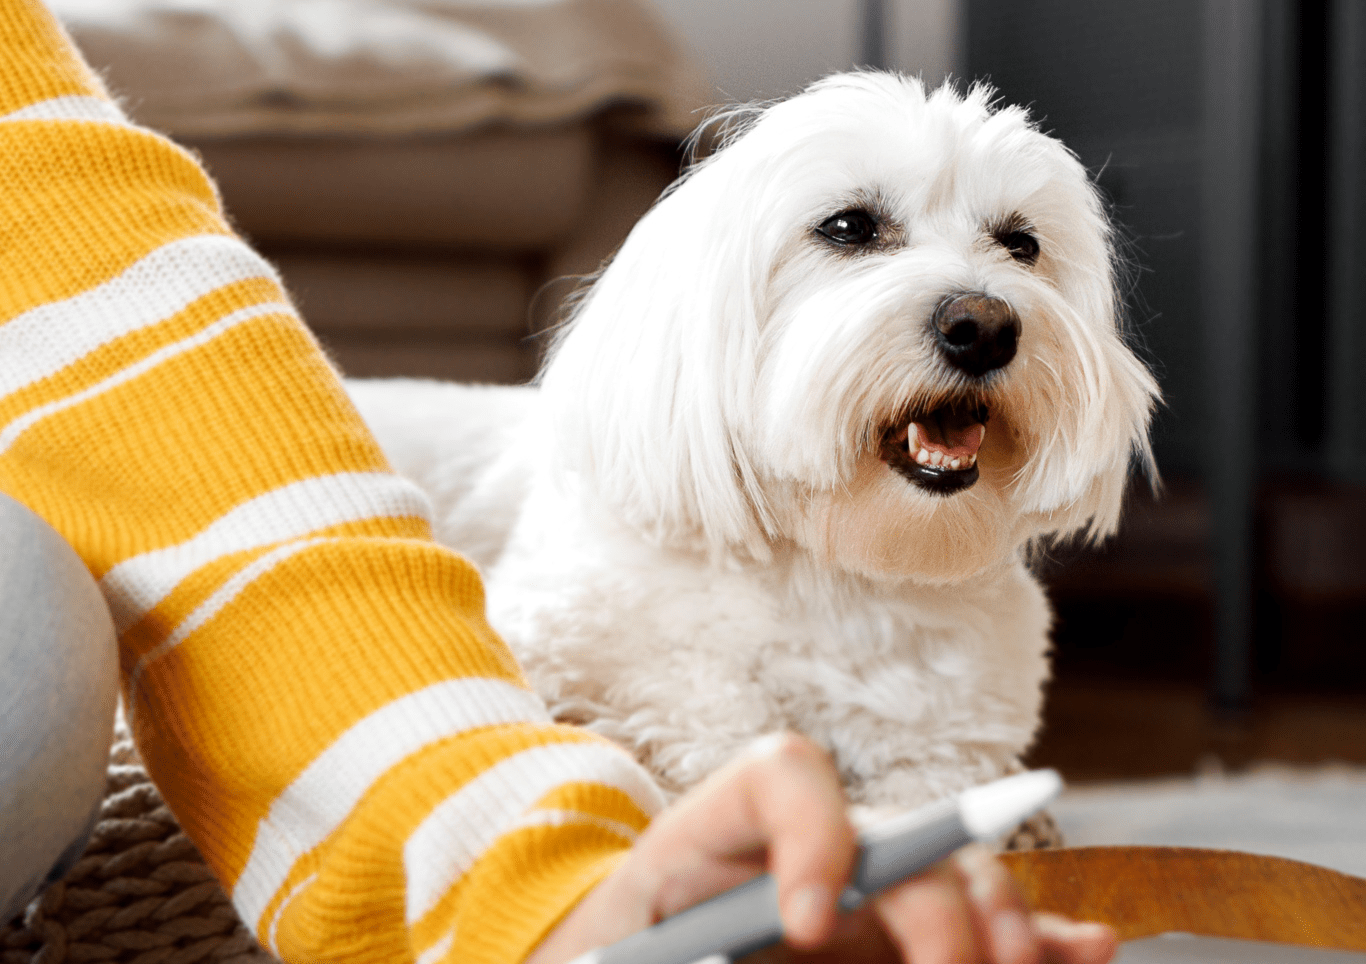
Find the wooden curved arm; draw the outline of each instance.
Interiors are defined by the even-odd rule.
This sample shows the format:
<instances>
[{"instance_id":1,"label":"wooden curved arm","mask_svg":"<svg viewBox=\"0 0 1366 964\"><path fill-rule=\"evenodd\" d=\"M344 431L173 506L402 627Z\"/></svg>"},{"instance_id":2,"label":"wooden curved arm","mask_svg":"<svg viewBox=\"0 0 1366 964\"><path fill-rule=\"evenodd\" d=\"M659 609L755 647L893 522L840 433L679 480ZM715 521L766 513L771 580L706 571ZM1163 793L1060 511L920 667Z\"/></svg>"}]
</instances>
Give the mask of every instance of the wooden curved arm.
<instances>
[{"instance_id":1,"label":"wooden curved arm","mask_svg":"<svg viewBox=\"0 0 1366 964\"><path fill-rule=\"evenodd\" d=\"M1256 940L1366 952L1366 880L1297 861L1237 852L1188 848L1127 846L1071 848L1002 854L1033 908L1112 925L1123 941L1174 930L1204 936Z\"/></svg>"}]
</instances>

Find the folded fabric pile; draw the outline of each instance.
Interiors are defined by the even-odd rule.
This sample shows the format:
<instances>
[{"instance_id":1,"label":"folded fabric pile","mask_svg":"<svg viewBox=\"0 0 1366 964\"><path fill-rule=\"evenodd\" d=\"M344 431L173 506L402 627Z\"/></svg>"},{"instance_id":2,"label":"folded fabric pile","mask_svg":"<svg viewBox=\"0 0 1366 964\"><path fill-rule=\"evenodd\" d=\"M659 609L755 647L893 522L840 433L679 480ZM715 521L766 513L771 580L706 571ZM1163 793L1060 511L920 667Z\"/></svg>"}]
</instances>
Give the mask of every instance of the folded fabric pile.
<instances>
[{"instance_id":1,"label":"folded fabric pile","mask_svg":"<svg viewBox=\"0 0 1366 964\"><path fill-rule=\"evenodd\" d=\"M52 4L89 60L104 70L113 89L131 96L127 107L137 121L180 137L316 132L386 134L461 130L491 123L544 124L585 116L613 104L635 106L632 121L639 129L682 136L697 123L691 111L708 96L700 75L674 44L652 8L636 0L207 0L55 0Z\"/></svg>"}]
</instances>

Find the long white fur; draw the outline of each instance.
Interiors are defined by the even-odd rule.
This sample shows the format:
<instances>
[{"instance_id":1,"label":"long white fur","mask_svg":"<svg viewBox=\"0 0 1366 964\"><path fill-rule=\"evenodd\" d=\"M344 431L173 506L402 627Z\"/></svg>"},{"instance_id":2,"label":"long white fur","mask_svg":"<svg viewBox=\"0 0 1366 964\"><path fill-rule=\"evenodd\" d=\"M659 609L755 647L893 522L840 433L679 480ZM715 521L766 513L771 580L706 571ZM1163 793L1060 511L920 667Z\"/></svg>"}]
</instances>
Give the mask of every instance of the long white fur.
<instances>
[{"instance_id":1,"label":"long white fur","mask_svg":"<svg viewBox=\"0 0 1366 964\"><path fill-rule=\"evenodd\" d=\"M596 729L628 746L675 792L695 783L760 734L786 727L806 732L832 750L855 803L911 807L1013 769L1036 732L1046 676L1050 607L1026 565L1027 547L1042 537L1103 537L1115 530L1131 464L1150 465L1147 431L1158 388L1118 330L1110 224L1082 165L1016 108L992 109L990 89L924 91L918 81L881 73L837 74L789 100L729 117L739 127L720 150L691 169L642 220L575 309L535 388L493 389L401 380L350 384L353 397L395 464L434 497L440 540L469 554L486 574L489 616L557 717ZM975 486L952 496L930 494L890 469L877 455L881 429L911 406L965 388L965 379L937 356L928 323L936 304L954 290L976 290L1008 301L1022 321L1018 355L987 386L991 413ZM884 251L844 257L814 236L815 225L856 203L875 203L894 217L905 242ZM990 236L990 226L1013 214L1027 220L1042 249L1036 265L1019 264Z\"/></svg>"}]
</instances>

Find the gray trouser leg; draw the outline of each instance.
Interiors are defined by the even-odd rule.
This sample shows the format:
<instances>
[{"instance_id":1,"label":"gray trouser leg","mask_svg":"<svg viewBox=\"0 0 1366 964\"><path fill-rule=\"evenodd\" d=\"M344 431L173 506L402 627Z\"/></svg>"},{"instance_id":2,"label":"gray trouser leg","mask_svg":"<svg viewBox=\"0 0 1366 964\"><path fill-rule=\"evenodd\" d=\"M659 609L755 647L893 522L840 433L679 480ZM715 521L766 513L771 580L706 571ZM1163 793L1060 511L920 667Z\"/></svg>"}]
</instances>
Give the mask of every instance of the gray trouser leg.
<instances>
[{"instance_id":1,"label":"gray trouser leg","mask_svg":"<svg viewBox=\"0 0 1366 964\"><path fill-rule=\"evenodd\" d=\"M118 685L116 642L109 612L93 578L70 546L36 514L0 493L0 924L17 914L38 891L67 871L86 845L103 793Z\"/></svg>"}]
</instances>

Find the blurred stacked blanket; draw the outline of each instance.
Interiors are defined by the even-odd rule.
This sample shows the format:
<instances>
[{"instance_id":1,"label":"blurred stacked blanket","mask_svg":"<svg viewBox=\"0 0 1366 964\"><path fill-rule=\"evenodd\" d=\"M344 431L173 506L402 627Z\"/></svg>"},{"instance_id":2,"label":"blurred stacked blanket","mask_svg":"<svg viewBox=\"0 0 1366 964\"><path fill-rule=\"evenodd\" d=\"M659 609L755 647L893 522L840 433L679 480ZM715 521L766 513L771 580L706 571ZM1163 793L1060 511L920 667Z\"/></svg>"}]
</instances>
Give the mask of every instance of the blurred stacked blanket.
<instances>
[{"instance_id":1,"label":"blurred stacked blanket","mask_svg":"<svg viewBox=\"0 0 1366 964\"><path fill-rule=\"evenodd\" d=\"M198 150L218 182L234 224L279 265L312 326L350 375L413 374L502 382L524 380L534 371L538 346L526 337L548 317L567 286L534 298L547 281L594 270L676 173L679 142L699 120L707 87L647 0L53 0L54 8L133 117Z\"/></svg>"},{"instance_id":2,"label":"blurred stacked blanket","mask_svg":"<svg viewBox=\"0 0 1366 964\"><path fill-rule=\"evenodd\" d=\"M700 79L647 5L636 0L56 0L54 5L90 60L104 68L141 122L179 136L198 137L307 133L400 135L465 131L494 122L533 127L582 119L611 104L632 104L631 127L677 136L692 127Z\"/></svg>"}]
</instances>

